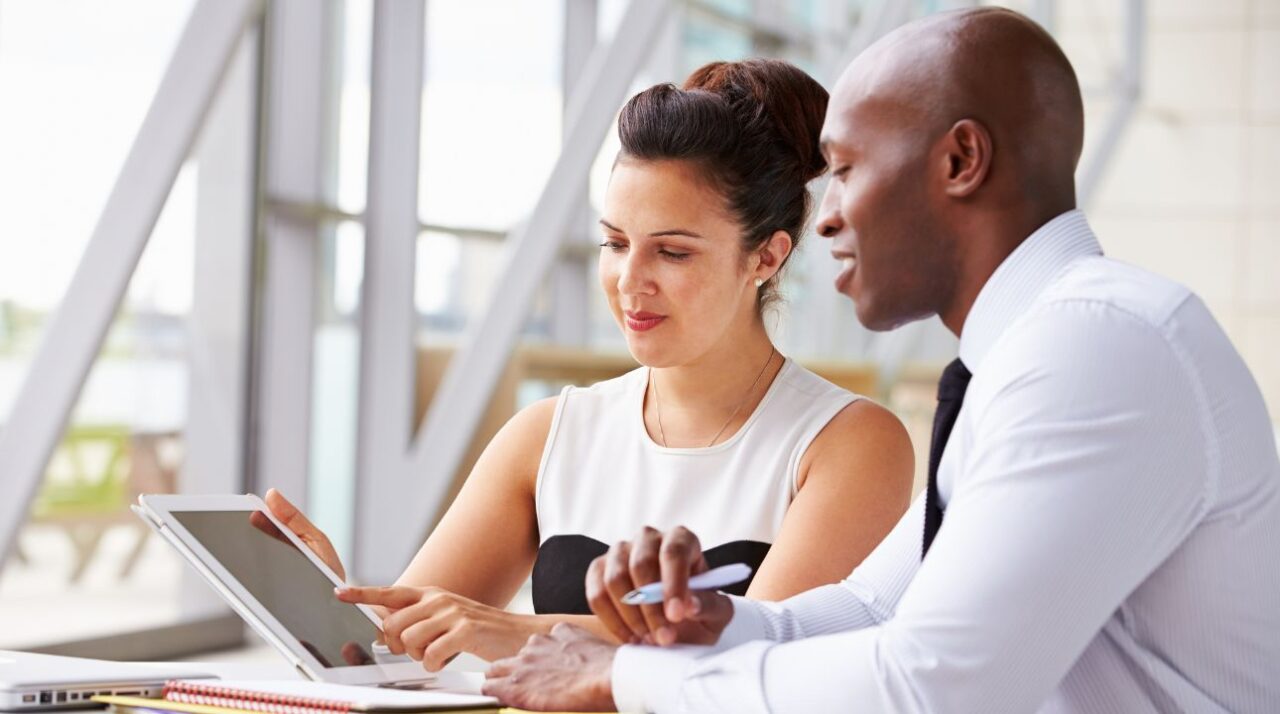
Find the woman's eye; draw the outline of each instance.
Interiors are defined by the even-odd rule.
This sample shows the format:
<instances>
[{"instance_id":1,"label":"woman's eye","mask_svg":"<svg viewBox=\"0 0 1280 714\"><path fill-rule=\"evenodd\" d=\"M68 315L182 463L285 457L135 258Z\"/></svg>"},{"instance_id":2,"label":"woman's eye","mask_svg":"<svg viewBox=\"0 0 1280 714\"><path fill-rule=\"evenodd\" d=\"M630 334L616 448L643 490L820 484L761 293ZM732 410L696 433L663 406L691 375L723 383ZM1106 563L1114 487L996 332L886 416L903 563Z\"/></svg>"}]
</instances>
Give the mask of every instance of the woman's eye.
<instances>
[{"instance_id":1,"label":"woman's eye","mask_svg":"<svg viewBox=\"0 0 1280 714\"><path fill-rule=\"evenodd\" d=\"M843 165L833 170L833 175L835 178L844 179L852 168L848 165Z\"/></svg>"},{"instance_id":2,"label":"woman's eye","mask_svg":"<svg viewBox=\"0 0 1280 714\"><path fill-rule=\"evenodd\" d=\"M691 254L677 252L666 249L661 249L659 254L674 260L682 260L688 257Z\"/></svg>"},{"instance_id":3,"label":"woman's eye","mask_svg":"<svg viewBox=\"0 0 1280 714\"><path fill-rule=\"evenodd\" d=\"M603 248L607 248L615 252L617 252L627 247L624 243L614 240L606 239L598 245Z\"/></svg>"}]
</instances>

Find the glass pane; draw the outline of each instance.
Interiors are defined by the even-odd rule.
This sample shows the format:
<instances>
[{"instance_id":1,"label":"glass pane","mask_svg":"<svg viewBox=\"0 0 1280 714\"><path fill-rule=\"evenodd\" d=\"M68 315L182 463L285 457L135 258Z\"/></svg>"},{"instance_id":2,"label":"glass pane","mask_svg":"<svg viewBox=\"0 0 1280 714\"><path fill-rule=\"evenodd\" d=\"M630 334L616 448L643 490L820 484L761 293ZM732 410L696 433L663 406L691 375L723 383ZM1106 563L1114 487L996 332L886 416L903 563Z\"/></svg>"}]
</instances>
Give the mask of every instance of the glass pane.
<instances>
[{"instance_id":1,"label":"glass pane","mask_svg":"<svg viewBox=\"0 0 1280 714\"><path fill-rule=\"evenodd\" d=\"M464 295L463 286L467 284L462 268L464 254L470 262L478 258L483 262L496 263L496 257L463 245L464 241L454 234L427 231L419 236L416 254L415 283L415 307L428 329L449 332L459 332L465 323L467 305L484 297L483 295Z\"/></svg>"},{"instance_id":2,"label":"glass pane","mask_svg":"<svg viewBox=\"0 0 1280 714\"><path fill-rule=\"evenodd\" d=\"M683 69L682 76L711 61L729 61L743 59L754 55L752 40L748 32L740 26L731 25L721 19L706 13L691 9L686 15L683 30Z\"/></svg>"},{"instance_id":3,"label":"glass pane","mask_svg":"<svg viewBox=\"0 0 1280 714\"><path fill-rule=\"evenodd\" d=\"M138 493L177 493L183 471L190 385L188 359L187 319L191 310L194 260L196 174L193 163L181 172L127 291L127 296L83 388L68 427L53 456L26 523L18 534L14 554L0 575L0 648L24 648L175 623L184 611L180 594L183 565L173 549L157 537L127 507Z\"/></svg>"},{"instance_id":4,"label":"glass pane","mask_svg":"<svg viewBox=\"0 0 1280 714\"><path fill-rule=\"evenodd\" d=\"M322 294L330 296L319 311L313 343L312 408L307 511L309 516L330 538L341 559L350 563L352 541L355 465L356 425L359 373L359 335L358 322L364 253L364 227L354 220L321 226L321 241L326 258L321 264L318 282Z\"/></svg>"},{"instance_id":5,"label":"glass pane","mask_svg":"<svg viewBox=\"0 0 1280 714\"><path fill-rule=\"evenodd\" d=\"M0 2L0 93L7 109L0 112L0 266L0 423L7 417L49 315L61 299L148 106L190 10L191 0L123 0L106 4L92 0L66 0L62 2Z\"/></svg>"},{"instance_id":6,"label":"glass pane","mask_svg":"<svg viewBox=\"0 0 1280 714\"><path fill-rule=\"evenodd\" d=\"M495 0L487 3L439 2L428 3L426 81L424 86L419 212L425 223L455 227L480 227L504 231L527 216L543 187L560 150L562 127L561 65L563 26L563 0Z\"/></svg>"},{"instance_id":7,"label":"glass pane","mask_svg":"<svg viewBox=\"0 0 1280 714\"><path fill-rule=\"evenodd\" d=\"M242 490L248 315L252 172L249 100L254 86L250 47L243 48L205 122L215 128L191 151L194 157L180 169L50 461L9 560L0 571L0 648L23 648L148 629L224 612L211 590L187 588L191 570L126 507L139 493ZM13 363L32 360L42 328L61 301L156 88L191 5L159 0L151 2L57 4L56 12L32 12L41 3L5 4L0 12L0 82L24 80L13 92L22 111L3 114L5 151L26 141L39 148L22 164L0 163L4 182L25 181L15 192L23 204L0 212L1 220L27 220L17 229L5 224L0 235L28 235L30 240L0 243L0 266L39 281L0 280L0 297L24 327L0 359L14 375ZM18 390L26 369L3 386ZM0 420L9 419L10 390ZM16 125L26 134L15 139L9 131Z\"/></svg>"},{"instance_id":8,"label":"glass pane","mask_svg":"<svg viewBox=\"0 0 1280 714\"><path fill-rule=\"evenodd\" d=\"M342 16L342 55L338 96L337 206L340 210L353 214L364 212L366 198L369 129L371 44L372 40L372 0L345 0Z\"/></svg>"},{"instance_id":9,"label":"glass pane","mask_svg":"<svg viewBox=\"0 0 1280 714\"><path fill-rule=\"evenodd\" d=\"M690 3L693 7L703 6L711 11L740 20L750 19L753 8L753 0L695 0Z\"/></svg>"}]
</instances>

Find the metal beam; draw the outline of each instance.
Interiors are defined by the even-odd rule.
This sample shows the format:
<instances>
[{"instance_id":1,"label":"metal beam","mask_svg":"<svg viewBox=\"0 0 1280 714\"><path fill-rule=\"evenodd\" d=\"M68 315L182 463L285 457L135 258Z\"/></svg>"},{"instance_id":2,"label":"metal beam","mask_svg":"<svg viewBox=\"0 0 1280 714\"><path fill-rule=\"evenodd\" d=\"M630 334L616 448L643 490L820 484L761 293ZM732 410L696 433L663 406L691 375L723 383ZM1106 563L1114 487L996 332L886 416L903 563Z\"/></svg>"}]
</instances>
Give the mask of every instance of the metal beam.
<instances>
[{"instance_id":1,"label":"metal beam","mask_svg":"<svg viewBox=\"0 0 1280 714\"><path fill-rule=\"evenodd\" d=\"M588 343L589 319L590 266L584 255L562 254L553 269L550 285L550 338L555 344L584 346ZM564 7L561 86L566 107L586 62L597 43L598 0L566 0ZM584 182L579 188L578 204L568 222L566 242L582 246L592 242L592 214L589 202L589 186ZM573 140L565 121L562 141L566 143Z\"/></svg>"},{"instance_id":2,"label":"metal beam","mask_svg":"<svg viewBox=\"0 0 1280 714\"><path fill-rule=\"evenodd\" d=\"M187 494L242 492L246 490L252 298L254 294L252 264L257 222L259 103L261 68L262 29L259 21L247 31L207 117L196 151L197 180L192 301L187 331L188 405L183 440L184 457L178 491ZM191 568L182 569L180 609L183 619L232 613L215 591Z\"/></svg>"},{"instance_id":3,"label":"metal beam","mask_svg":"<svg viewBox=\"0 0 1280 714\"><path fill-rule=\"evenodd\" d=\"M204 118L244 31L261 9L258 0L201 0L194 8L60 306L51 319L8 420L0 436L0 458L8 497L0 503L0 555L7 555L53 451L65 430L67 420L125 294L127 286L177 175L193 145Z\"/></svg>"},{"instance_id":4,"label":"metal beam","mask_svg":"<svg viewBox=\"0 0 1280 714\"><path fill-rule=\"evenodd\" d=\"M425 35L425 4L420 0L378 0L374 3L365 251L361 299L359 415L357 449L357 483L381 482L385 474L406 474L405 456L412 436L416 355L414 286L418 227L419 148ZM395 506L397 494L358 488L354 534L355 572L382 582L397 576L400 570L369 568L388 547L379 524L394 520L386 516L391 513L425 514L429 511ZM399 541L412 548L414 536L399 534ZM397 487L410 486L406 478Z\"/></svg>"},{"instance_id":5,"label":"metal beam","mask_svg":"<svg viewBox=\"0 0 1280 714\"><path fill-rule=\"evenodd\" d=\"M404 467L378 474L362 474L371 499L361 511L374 514L407 513L428 517L439 509L515 343L535 293L549 271L598 149L669 11L668 0L631 0L620 25L627 31L616 33L610 45L594 49L567 107L568 140L528 221L512 233L507 243L501 275L489 305L477 321L471 323L442 380L422 428ZM382 517L362 524L369 547L360 549L360 576L373 581L389 581L398 575L417 548L421 533L406 529L400 519Z\"/></svg>"},{"instance_id":6,"label":"metal beam","mask_svg":"<svg viewBox=\"0 0 1280 714\"><path fill-rule=\"evenodd\" d=\"M264 142L265 199L267 206L260 251L262 288L254 380L251 453L254 491L277 486L298 504L306 504L311 420L312 370L315 323L315 291L320 223L315 217L271 210L275 202L318 204L332 192L325 147L333 145L333 123L330 97L333 56L327 43L336 12L335 3L310 0L273 0L267 20L266 124Z\"/></svg>"}]
</instances>

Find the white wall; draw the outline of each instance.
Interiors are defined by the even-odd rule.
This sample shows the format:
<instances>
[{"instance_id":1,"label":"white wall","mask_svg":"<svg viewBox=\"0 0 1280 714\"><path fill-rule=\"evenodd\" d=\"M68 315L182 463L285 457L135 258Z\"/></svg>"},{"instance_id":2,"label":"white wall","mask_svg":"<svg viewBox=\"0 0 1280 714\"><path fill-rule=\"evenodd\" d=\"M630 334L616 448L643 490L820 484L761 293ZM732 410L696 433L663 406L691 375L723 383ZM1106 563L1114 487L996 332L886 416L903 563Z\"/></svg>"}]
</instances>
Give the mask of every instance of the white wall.
<instances>
[{"instance_id":1,"label":"white wall","mask_svg":"<svg viewBox=\"0 0 1280 714\"><path fill-rule=\"evenodd\" d=\"M1280 0L1148 0L1148 31L1144 93L1139 110L1123 138L1088 214L1107 252L1114 257L1143 266L1187 284L1204 299L1249 364L1266 397L1273 420L1280 418L1280 239ZM1123 49L1120 0L1058 0L1056 32L1086 86L1104 81L1107 63L1115 67ZM1087 97L1086 134L1096 140L1105 117L1107 102Z\"/></svg>"}]
</instances>

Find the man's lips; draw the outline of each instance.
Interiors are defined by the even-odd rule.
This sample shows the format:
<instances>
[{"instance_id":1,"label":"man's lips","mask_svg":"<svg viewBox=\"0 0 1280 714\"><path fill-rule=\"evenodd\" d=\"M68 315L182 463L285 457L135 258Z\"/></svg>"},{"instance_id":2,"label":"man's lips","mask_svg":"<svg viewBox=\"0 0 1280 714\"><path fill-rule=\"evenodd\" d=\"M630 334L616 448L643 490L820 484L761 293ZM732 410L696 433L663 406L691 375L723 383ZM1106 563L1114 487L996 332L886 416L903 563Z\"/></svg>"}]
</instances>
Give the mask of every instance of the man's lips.
<instances>
[{"instance_id":1,"label":"man's lips","mask_svg":"<svg viewBox=\"0 0 1280 714\"><path fill-rule=\"evenodd\" d=\"M665 316L644 311L624 311L624 320L628 329L638 332L643 332L654 328L664 320Z\"/></svg>"}]
</instances>

